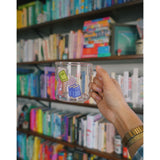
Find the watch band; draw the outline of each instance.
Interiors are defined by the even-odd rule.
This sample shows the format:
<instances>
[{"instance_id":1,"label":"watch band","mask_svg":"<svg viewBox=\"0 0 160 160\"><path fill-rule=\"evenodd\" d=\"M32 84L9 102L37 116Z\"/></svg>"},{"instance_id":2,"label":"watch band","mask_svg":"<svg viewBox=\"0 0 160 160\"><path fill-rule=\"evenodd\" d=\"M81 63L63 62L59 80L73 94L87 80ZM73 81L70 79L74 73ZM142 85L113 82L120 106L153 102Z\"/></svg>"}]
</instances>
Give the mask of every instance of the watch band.
<instances>
[{"instance_id":1,"label":"watch band","mask_svg":"<svg viewBox=\"0 0 160 160\"><path fill-rule=\"evenodd\" d=\"M131 139L129 140L127 144L127 148L129 148L129 147L140 139L143 138L143 132L135 136Z\"/></svg>"},{"instance_id":2,"label":"watch band","mask_svg":"<svg viewBox=\"0 0 160 160\"><path fill-rule=\"evenodd\" d=\"M137 135L141 133L143 133L143 125L141 126L139 126L133 129L126 133L122 140L122 144L125 146L127 146L127 144L129 141L131 139Z\"/></svg>"}]
</instances>

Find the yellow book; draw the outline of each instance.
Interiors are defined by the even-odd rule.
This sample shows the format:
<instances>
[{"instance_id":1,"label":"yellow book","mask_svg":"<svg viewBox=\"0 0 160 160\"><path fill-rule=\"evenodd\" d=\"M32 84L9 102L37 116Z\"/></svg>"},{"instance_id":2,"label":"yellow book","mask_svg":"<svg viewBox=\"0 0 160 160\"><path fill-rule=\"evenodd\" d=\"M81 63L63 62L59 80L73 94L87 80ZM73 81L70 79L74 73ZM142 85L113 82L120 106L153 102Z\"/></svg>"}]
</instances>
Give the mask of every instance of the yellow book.
<instances>
[{"instance_id":1,"label":"yellow book","mask_svg":"<svg viewBox=\"0 0 160 160\"><path fill-rule=\"evenodd\" d=\"M41 109L39 109L37 110L38 120L38 128L37 132L40 133L44 132L43 131L43 127L42 114L43 114Z\"/></svg>"},{"instance_id":2,"label":"yellow book","mask_svg":"<svg viewBox=\"0 0 160 160\"><path fill-rule=\"evenodd\" d=\"M40 138L36 137L34 139L33 152L32 160L38 160L39 158L40 144Z\"/></svg>"},{"instance_id":3,"label":"yellow book","mask_svg":"<svg viewBox=\"0 0 160 160\"><path fill-rule=\"evenodd\" d=\"M27 8L23 8L22 13L22 27L27 27Z\"/></svg>"},{"instance_id":4,"label":"yellow book","mask_svg":"<svg viewBox=\"0 0 160 160\"><path fill-rule=\"evenodd\" d=\"M18 29L22 28L22 10L17 10L17 29Z\"/></svg>"}]
</instances>

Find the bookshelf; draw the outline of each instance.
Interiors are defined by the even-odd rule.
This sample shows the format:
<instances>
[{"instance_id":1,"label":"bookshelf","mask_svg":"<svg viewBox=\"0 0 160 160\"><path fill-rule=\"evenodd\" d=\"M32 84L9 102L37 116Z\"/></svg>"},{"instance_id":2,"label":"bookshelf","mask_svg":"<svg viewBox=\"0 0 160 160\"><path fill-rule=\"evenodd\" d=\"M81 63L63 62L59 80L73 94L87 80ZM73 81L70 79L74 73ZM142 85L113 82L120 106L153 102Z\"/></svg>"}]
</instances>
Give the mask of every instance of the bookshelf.
<instances>
[{"instance_id":1,"label":"bookshelf","mask_svg":"<svg viewBox=\"0 0 160 160\"><path fill-rule=\"evenodd\" d=\"M142 9L139 11L143 13L143 0L133 0L122 4L117 4L110 7L104 8L101 9L75 15L54 20L22 28L18 29L17 30L17 36L22 35L22 36L36 30L39 32L41 30L47 30L48 28L55 27L60 24L77 20L84 21L88 19L93 19L101 17L108 15L115 15L117 14L116 18L119 20L121 18L118 18L119 14L117 13L122 12L123 16L127 15L124 13L128 12L129 13L134 11L135 12L140 9ZM27 62L19 62L17 63L17 67L22 66L27 66L32 67L35 65L46 65L54 63L59 61L82 62L96 62L97 64L106 63L113 63L111 62L121 63L125 62L130 63L143 63L143 55L128 55L124 56L115 56L99 58L72 59L60 60L39 61ZM127 159L123 158L114 153L110 154L98 151L99 150L90 149L76 144L70 143L41 134L28 130L17 128L17 131L24 133L24 134L36 136L43 138L50 141L59 143L72 148L76 148L82 151L84 151L88 153L94 154L101 157L108 158L114 160L125 160ZM46 98L33 97L25 96L17 96L17 98L24 98L30 100L43 101L51 103L59 103L79 106L84 107L93 108L97 108L97 106L92 104L88 104L63 102ZM17 6L31 2L33 0L17 0ZM132 109L138 114L143 114L143 110L137 109ZM123 13L124 9L125 10L127 11L125 12ZM40 0L44 2L46 0ZM69 27L72 29L72 26Z\"/></svg>"},{"instance_id":2,"label":"bookshelf","mask_svg":"<svg viewBox=\"0 0 160 160\"><path fill-rule=\"evenodd\" d=\"M18 131L25 134L30 135L36 136L44 139L47 140L54 142L56 142L64 145L65 146L72 148L75 148L81 151L83 151L89 153L94 154L100 157L106 158L114 160L128 160L124 158L123 158L120 156L114 153L109 153L111 154L107 153L98 151L99 150L91 149L87 148L74 143L70 143L59 139L56 139L52 137L42 134L28 130L24 129L17 128L17 132Z\"/></svg>"},{"instance_id":3,"label":"bookshelf","mask_svg":"<svg viewBox=\"0 0 160 160\"><path fill-rule=\"evenodd\" d=\"M109 61L115 61L122 60L120 61L125 60L132 61L136 62L143 61L143 55L123 55L125 56L121 55L123 56L115 56L107 57L95 58L91 58L75 59L59 60L42 61L24 62L20 62L16 64L19 65L34 65L47 64L56 63L54 62L63 61L77 62L82 61L80 62L85 62L89 61L87 62L91 61L90 62L94 61L98 62L105 61L107 63Z\"/></svg>"},{"instance_id":4,"label":"bookshelf","mask_svg":"<svg viewBox=\"0 0 160 160\"><path fill-rule=\"evenodd\" d=\"M98 16L105 13L105 14L111 12L116 12L118 10L131 7L136 7L140 5L143 5L143 0L132 0L134 1L130 1L125 3L120 4L116 4L110 7L104 8L98 10L92 11L85 13L83 13L67 17L58 19L52 21L46 22L43 23L30 26L19 29L17 29L18 33L25 32L31 29L37 29L48 26L55 25L57 24L55 23L57 23L73 20L82 19L86 17L93 17ZM26 0L20 3L19 1L18 5L21 5L29 2L29 0Z\"/></svg>"},{"instance_id":5,"label":"bookshelf","mask_svg":"<svg viewBox=\"0 0 160 160\"><path fill-rule=\"evenodd\" d=\"M79 106L84 107L93 108L97 108L97 105L84 103L78 103L64 102L56 100L54 100L46 98L33 97L27 96L17 96L17 98L21 98L33 100L39 101L52 102L57 103L61 103L66 104ZM138 114L143 114L143 110L139 109L134 109L132 110Z\"/></svg>"}]
</instances>

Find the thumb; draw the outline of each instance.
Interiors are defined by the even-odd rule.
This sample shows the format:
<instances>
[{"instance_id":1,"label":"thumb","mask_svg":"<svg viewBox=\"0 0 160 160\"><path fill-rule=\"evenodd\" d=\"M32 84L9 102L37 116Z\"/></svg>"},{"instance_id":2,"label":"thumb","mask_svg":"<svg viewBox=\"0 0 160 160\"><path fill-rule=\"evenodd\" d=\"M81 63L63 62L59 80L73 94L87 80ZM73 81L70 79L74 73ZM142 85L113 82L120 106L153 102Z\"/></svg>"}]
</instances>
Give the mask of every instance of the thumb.
<instances>
[{"instance_id":1,"label":"thumb","mask_svg":"<svg viewBox=\"0 0 160 160\"><path fill-rule=\"evenodd\" d=\"M101 77L103 82L106 83L110 81L111 81L111 79L109 75L101 66L97 65L96 68L97 75Z\"/></svg>"}]
</instances>

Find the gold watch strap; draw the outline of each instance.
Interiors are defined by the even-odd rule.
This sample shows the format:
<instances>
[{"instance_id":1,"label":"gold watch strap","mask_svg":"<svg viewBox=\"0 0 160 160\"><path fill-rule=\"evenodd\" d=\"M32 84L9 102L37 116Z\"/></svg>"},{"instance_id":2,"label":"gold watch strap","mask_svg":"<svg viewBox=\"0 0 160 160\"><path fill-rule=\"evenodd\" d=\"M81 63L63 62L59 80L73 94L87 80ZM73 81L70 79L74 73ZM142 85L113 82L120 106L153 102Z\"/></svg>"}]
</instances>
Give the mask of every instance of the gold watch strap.
<instances>
[{"instance_id":1,"label":"gold watch strap","mask_svg":"<svg viewBox=\"0 0 160 160\"><path fill-rule=\"evenodd\" d=\"M133 129L126 133L122 140L122 144L125 146L127 146L127 144L129 141L131 139L137 135L141 133L143 133L143 125L141 126L139 126Z\"/></svg>"},{"instance_id":2,"label":"gold watch strap","mask_svg":"<svg viewBox=\"0 0 160 160\"><path fill-rule=\"evenodd\" d=\"M143 132L135 136L131 139L129 140L127 144L127 148L128 148L133 144L142 138L143 138Z\"/></svg>"}]
</instances>

